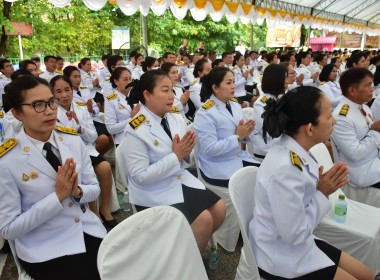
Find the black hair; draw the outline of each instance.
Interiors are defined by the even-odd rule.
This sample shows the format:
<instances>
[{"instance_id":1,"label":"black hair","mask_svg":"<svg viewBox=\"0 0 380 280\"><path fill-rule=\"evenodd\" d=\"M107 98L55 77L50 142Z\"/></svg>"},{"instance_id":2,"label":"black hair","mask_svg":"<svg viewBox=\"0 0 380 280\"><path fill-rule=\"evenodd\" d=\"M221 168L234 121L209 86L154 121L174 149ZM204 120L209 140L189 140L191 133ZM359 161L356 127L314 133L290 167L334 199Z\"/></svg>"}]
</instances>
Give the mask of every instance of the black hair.
<instances>
[{"instance_id":1,"label":"black hair","mask_svg":"<svg viewBox=\"0 0 380 280\"><path fill-rule=\"evenodd\" d=\"M376 86L380 84L380 66L376 66L376 70L374 76L374 86Z\"/></svg>"},{"instance_id":2,"label":"black hair","mask_svg":"<svg viewBox=\"0 0 380 280\"><path fill-rule=\"evenodd\" d=\"M190 54L187 54L187 53L183 55L182 58L183 60L184 57L188 57L190 61L191 59L191 58Z\"/></svg>"},{"instance_id":3,"label":"black hair","mask_svg":"<svg viewBox=\"0 0 380 280\"><path fill-rule=\"evenodd\" d=\"M143 62L142 65L142 69L145 73L146 72L148 71L147 67L151 68L157 60L156 58L149 56L147 56Z\"/></svg>"},{"instance_id":4,"label":"black hair","mask_svg":"<svg viewBox=\"0 0 380 280\"><path fill-rule=\"evenodd\" d=\"M222 60L228 56L228 55L232 55L231 54L230 52L223 52L222 55Z\"/></svg>"},{"instance_id":5,"label":"black hair","mask_svg":"<svg viewBox=\"0 0 380 280\"><path fill-rule=\"evenodd\" d=\"M102 56L101 59L102 61L106 60L111 56L108 54L106 54Z\"/></svg>"},{"instance_id":6,"label":"black hair","mask_svg":"<svg viewBox=\"0 0 380 280\"><path fill-rule=\"evenodd\" d=\"M34 55L30 57L30 60L37 62L40 62L41 60L39 56L35 55Z\"/></svg>"},{"instance_id":7,"label":"black hair","mask_svg":"<svg viewBox=\"0 0 380 280\"><path fill-rule=\"evenodd\" d=\"M17 78L9 84L7 85L6 92L5 96L7 104L12 108L16 109L20 109L21 105L20 104L24 103L25 97L24 95L26 91L34 88L41 84L46 86L50 89L49 85L47 81L41 78L32 76L33 75L28 75L24 76L21 76Z\"/></svg>"},{"instance_id":8,"label":"black hair","mask_svg":"<svg viewBox=\"0 0 380 280\"><path fill-rule=\"evenodd\" d=\"M291 136L297 133L299 129L302 125L306 125L310 123L314 125L318 125L318 119L321 112L321 98L324 94L318 88L309 86L305 86L301 87L298 87L290 91L279 99L277 101L271 98L267 100L263 115L263 137L266 141L266 132L273 138L278 138L283 132Z\"/></svg>"},{"instance_id":9,"label":"black hair","mask_svg":"<svg viewBox=\"0 0 380 280\"><path fill-rule=\"evenodd\" d=\"M137 59L140 57L142 57L144 56L140 53L136 53L134 57L134 58L136 61L137 63Z\"/></svg>"},{"instance_id":10,"label":"black hair","mask_svg":"<svg viewBox=\"0 0 380 280\"><path fill-rule=\"evenodd\" d=\"M123 67L119 67L115 69L112 74L110 78L110 82L111 82L113 88L117 88L117 86L115 82L115 79L118 80L123 72L126 71L128 71L131 75L131 71L127 68Z\"/></svg>"},{"instance_id":11,"label":"black hair","mask_svg":"<svg viewBox=\"0 0 380 280\"><path fill-rule=\"evenodd\" d=\"M330 73L333 71L334 67L337 68L334 64L328 64L324 66L319 76L320 83L321 82L328 82L329 80Z\"/></svg>"},{"instance_id":12,"label":"black hair","mask_svg":"<svg viewBox=\"0 0 380 280\"><path fill-rule=\"evenodd\" d=\"M32 75L31 72L25 69L20 69L16 71L10 76L12 77L10 77L12 81L13 81L20 76L30 76Z\"/></svg>"},{"instance_id":13,"label":"black hair","mask_svg":"<svg viewBox=\"0 0 380 280\"><path fill-rule=\"evenodd\" d=\"M223 62L223 60L221 59L215 59L213 63L212 61L212 68L218 67L218 64Z\"/></svg>"},{"instance_id":14,"label":"black hair","mask_svg":"<svg viewBox=\"0 0 380 280\"><path fill-rule=\"evenodd\" d=\"M258 54L258 52L256 51L250 51L249 54L250 55L254 54Z\"/></svg>"},{"instance_id":15,"label":"black hair","mask_svg":"<svg viewBox=\"0 0 380 280\"><path fill-rule=\"evenodd\" d=\"M268 54L267 53L266 58L267 62L269 63L274 60L275 56L277 56L277 53L276 52L272 52Z\"/></svg>"},{"instance_id":16,"label":"black hair","mask_svg":"<svg viewBox=\"0 0 380 280\"><path fill-rule=\"evenodd\" d=\"M323 60L326 55L327 54L323 54L321 53L317 55L314 59L314 61L318 63L319 65L319 62L323 61Z\"/></svg>"},{"instance_id":17,"label":"black hair","mask_svg":"<svg viewBox=\"0 0 380 280\"><path fill-rule=\"evenodd\" d=\"M56 61L62 60L63 62L64 60L61 56L57 56L56 59Z\"/></svg>"},{"instance_id":18,"label":"black hair","mask_svg":"<svg viewBox=\"0 0 380 280\"><path fill-rule=\"evenodd\" d=\"M30 64L34 64L32 65L36 66L35 62L31 60L23 60L19 62L19 69L27 69L27 66Z\"/></svg>"},{"instance_id":19,"label":"black hair","mask_svg":"<svg viewBox=\"0 0 380 280\"><path fill-rule=\"evenodd\" d=\"M232 65L235 66L237 61L244 55L239 52L237 52L234 57L233 60L233 61Z\"/></svg>"},{"instance_id":20,"label":"black hair","mask_svg":"<svg viewBox=\"0 0 380 280\"><path fill-rule=\"evenodd\" d=\"M376 65L376 63L380 61L380 56L375 56L370 60L370 64L375 65Z\"/></svg>"},{"instance_id":21,"label":"black hair","mask_svg":"<svg viewBox=\"0 0 380 280\"><path fill-rule=\"evenodd\" d=\"M339 58L340 59L342 58L338 57L333 57L331 60L331 64L332 64L336 65L335 64Z\"/></svg>"},{"instance_id":22,"label":"black hair","mask_svg":"<svg viewBox=\"0 0 380 280\"><path fill-rule=\"evenodd\" d=\"M80 60L80 64L79 62L78 66L81 70L83 66L84 65L89 61L91 62L92 61L88 58L83 58Z\"/></svg>"},{"instance_id":23,"label":"black hair","mask_svg":"<svg viewBox=\"0 0 380 280\"><path fill-rule=\"evenodd\" d=\"M3 69L4 68L4 64L6 63L10 63L10 61L6 59L1 59L0 62L0 69Z\"/></svg>"},{"instance_id":24,"label":"black hair","mask_svg":"<svg viewBox=\"0 0 380 280\"><path fill-rule=\"evenodd\" d=\"M269 64L265 69L263 74L262 83L262 89L264 93L268 93L273 95L277 97L278 95L283 94L284 94L285 90L285 76L287 76L288 69L282 65L276 64Z\"/></svg>"},{"instance_id":25,"label":"black hair","mask_svg":"<svg viewBox=\"0 0 380 280\"><path fill-rule=\"evenodd\" d=\"M53 59L57 60L58 59L54 56L48 55L49 56L45 56L44 59L44 63L48 62L50 60L48 59Z\"/></svg>"},{"instance_id":26,"label":"black hair","mask_svg":"<svg viewBox=\"0 0 380 280\"><path fill-rule=\"evenodd\" d=\"M308 56L306 55L309 55L309 52L304 52L303 51L299 52L296 56L297 64L298 66L301 65L302 59L304 59Z\"/></svg>"},{"instance_id":27,"label":"black hair","mask_svg":"<svg viewBox=\"0 0 380 280\"><path fill-rule=\"evenodd\" d=\"M206 102L210 97L213 93L213 91L212 86L215 85L219 88L227 73L229 72L233 73L229 68L225 67L216 67L211 70L209 74L204 76L203 79L200 95L201 99L201 102Z\"/></svg>"},{"instance_id":28,"label":"black hair","mask_svg":"<svg viewBox=\"0 0 380 280\"><path fill-rule=\"evenodd\" d=\"M174 53L170 52L165 52L163 55L163 59L168 59L169 55L174 55Z\"/></svg>"},{"instance_id":29,"label":"black hair","mask_svg":"<svg viewBox=\"0 0 380 280\"><path fill-rule=\"evenodd\" d=\"M152 70L147 72L146 72L140 77L140 81L134 81L134 84L129 94L128 104L133 108L133 105L140 102L145 105L145 101L143 93L145 90L151 93L153 92L158 80L163 77L168 77L167 73L161 70Z\"/></svg>"},{"instance_id":30,"label":"black hair","mask_svg":"<svg viewBox=\"0 0 380 280\"><path fill-rule=\"evenodd\" d=\"M199 77L199 73L197 72L202 72L204 69L204 64L208 62L206 59L199 59L201 60L197 61L194 67L193 73L195 78L198 78Z\"/></svg>"},{"instance_id":31,"label":"black hair","mask_svg":"<svg viewBox=\"0 0 380 280\"><path fill-rule=\"evenodd\" d=\"M110 56L107 60L107 67L110 73L113 74L112 66L114 66L115 67L118 61L123 60L123 58L119 55L114 55ZM136 55L136 52L135 53Z\"/></svg>"},{"instance_id":32,"label":"black hair","mask_svg":"<svg viewBox=\"0 0 380 280\"><path fill-rule=\"evenodd\" d=\"M210 51L209 50L208 55L211 55L216 54L216 51Z\"/></svg>"},{"instance_id":33,"label":"black hair","mask_svg":"<svg viewBox=\"0 0 380 280\"><path fill-rule=\"evenodd\" d=\"M368 76L368 77L372 78L374 77L372 73L367 69L361 68L352 68L342 73L340 77L339 82L341 87L342 93L345 97L348 93L349 89L349 87L353 87L357 88L364 78Z\"/></svg>"},{"instance_id":34,"label":"black hair","mask_svg":"<svg viewBox=\"0 0 380 280\"><path fill-rule=\"evenodd\" d=\"M132 50L129 56L130 59L134 57L138 52L134 50L133 52ZM108 64L108 59L107 62Z\"/></svg>"},{"instance_id":35,"label":"black hair","mask_svg":"<svg viewBox=\"0 0 380 280\"><path fill-rule=\"evenodd\" d=\"M79 71L77 67L73 66L69 65L71 66L67 66L63 71L63 75L69 78L70 78L70 77L72 73L72 72L77 71Z\"/></svg>"},{"instance_id":36,"label":"black hair","mask_svg":"<svg viewBox=\"0 0 380 280\"><path fill-rule=\"evenodd\" d=\"M364 57L364 53L359 51L359 52L354 53L353 51L352 55L345 61L347 61L346 66L348 68L352 68L354 63L357 64L358 64L361 58Z\"/></svg>"},{"instance_id":37,"label":"black hair","mask_svg":"<svg viewBox=\"0 0 380 280\"><path fill-rule=\"evenodd\" d=\"M62 79L63 80L68 83L71 89L73 88L72 84L69 78L69 77L61 75L58 75L54 77L50 80L50 83L49 83L52 90L52 92L55 86L57 81Z\"/></svg>"},{"instance_id":38,"label":"black hair","mask_svg":"<svg viewBox=\"0 0 380 280\"><path fill-rule=\"evenodd\" d=\"M169 74L171 68L175 66L177 67L177 65L173 63L170 62L166 62L159 68L163 71L168 74Z\"/></svg>"}]
</instances>

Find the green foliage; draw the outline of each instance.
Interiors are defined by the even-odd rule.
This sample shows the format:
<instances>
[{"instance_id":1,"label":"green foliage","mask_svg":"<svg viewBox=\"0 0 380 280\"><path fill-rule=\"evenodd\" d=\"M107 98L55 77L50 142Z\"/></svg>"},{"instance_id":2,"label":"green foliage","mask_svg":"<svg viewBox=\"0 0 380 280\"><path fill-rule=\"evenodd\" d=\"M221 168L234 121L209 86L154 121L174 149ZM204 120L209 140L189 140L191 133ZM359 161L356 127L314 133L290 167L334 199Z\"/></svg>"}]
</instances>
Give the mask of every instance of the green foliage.
<instances>
[{"instance_id":1,"label":"green foliage","mask_svg":"<svg viewBox=\"0 0 380 280\"><path fill-rule=\"evenodd\" d=\"M33 23L34 36L30 37L22 37L24 57L28 57L35 54L70 56L77 55L81 57L88 55L97 55L111 52L112 28L118 26L126 26L130 28L132 46L137 46L142 43L142 34L140 13L138 12L131 16L127 16L115 5L107 3L105 7L98 11L92 11L85 6L82 0L72 0L71 4L64 8L55 7L47 0L18 0L11 5L10 21L24 21L28 23ZM215 50L220 55L222 51L234 49L240 39L247 48L250 44L250 25L244 25L239 20L234 24L229 24L225 17L219 22L213 22L209 16L203 21L199 22L194 20L189 12L183 20L177 20L168 9L162 16L157 16L150 11L146 19L147 25L149 49L155 49L161 54L166 51L176 52L186 38L190 41L189 49L193 52L198 46L199 42L203 41L207 50ZM254 38L254 49L265 46L266 24L253 26ZM9 36L5 56L10 57L19 57L19 52L17 36ZM6 27L8 20L0 16L0 22ZM0 6L0 15L1 15L3 6ZM30 2L30 9L27 2Z\"/></svg>"}]
</instances>

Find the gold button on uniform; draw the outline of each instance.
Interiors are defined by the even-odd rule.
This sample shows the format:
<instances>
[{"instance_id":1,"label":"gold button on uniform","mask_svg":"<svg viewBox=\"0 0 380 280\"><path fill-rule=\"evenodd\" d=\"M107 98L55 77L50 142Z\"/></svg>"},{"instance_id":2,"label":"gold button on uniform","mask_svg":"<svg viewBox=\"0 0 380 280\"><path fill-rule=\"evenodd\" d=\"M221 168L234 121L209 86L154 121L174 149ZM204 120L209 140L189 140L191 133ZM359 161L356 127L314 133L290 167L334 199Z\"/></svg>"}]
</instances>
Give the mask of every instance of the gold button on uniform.
<instances>
[{"instance_id":1,"label":"gold button on uniform","mask_svg":"<svg viewBox=\"0 0 380 280\"><path fill-rule=\"evenodd\" d=\"M78 218L76 218L75 221L75 223L79 223L80 219Z\"/></svg>"},{"instance_id":2,"label":"gold button on uniform","mask_svg":"<svg viewBox=\"0 0 380 280\"><path fill-rule=\"evenodd\" d=\"M180 180L181 180L181 176L178 176L177 179Z\"/></svg>"},{"instance_id":3,"label":"gold button on uniform","mask_svg":"<svg viewBox=\"0 0 380 280\"><path fill-rule=\"evenodd\" d=\"M242 155L238 154L237 153L237 157L240 157Z\"/></svg>"},{"instance_id":4,"label":"gold button on uniform","mask_svg":"<svg viewBox=\"0 0 380 280\"><path fill-rule=\"evenodd\" d=\"M23 149L24 152L29 152L30 148L27 146L26 145Z\"/></svg>"},{"instance_id":5,"label":"gold button on uniform","mask_svg":"<svg viewBox=\"0 0 380 280\"><path fill-rule=\"evenodd\" d=\"M57 138L61 141L63 141L63 138L61 137Z\"/></svg>"},{"instance_id":6,"label":"gold button on uniform","mask_svg":"<svg viewBox=\"0 0 380 280\"><path fill-rule=\"evenodd\" d=\"M73 205L72 203L69 203L68 206L69 207L71 208Z\"/></svg>"}]
</instances>

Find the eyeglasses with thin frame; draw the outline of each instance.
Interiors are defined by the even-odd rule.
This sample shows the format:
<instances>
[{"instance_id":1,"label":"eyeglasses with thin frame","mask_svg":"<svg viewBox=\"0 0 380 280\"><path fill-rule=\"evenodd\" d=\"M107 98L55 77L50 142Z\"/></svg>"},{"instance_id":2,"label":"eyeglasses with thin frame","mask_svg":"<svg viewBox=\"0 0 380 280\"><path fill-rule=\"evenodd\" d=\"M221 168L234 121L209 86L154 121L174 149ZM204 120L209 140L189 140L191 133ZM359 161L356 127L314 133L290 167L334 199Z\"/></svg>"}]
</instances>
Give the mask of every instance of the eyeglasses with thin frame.
<instances>
[{"instance_id":1,"label":"eyeglasses with thin frame","mask_svg":"<svg viewBox=\"0 0 380 280\"><path fill-rule=\"evenodd\" d=\"M6 68L10 68L14 66L11 64L7 65L2 67L5 69Z\"/></svg>"},{"instance_id":2,"label":"eyeglasses with thin frame","mask_svg":"<svg viewBox=\"0 0 380 280\"><path fill-rule=\"evenodd\" d=\"M48 101L37 101L32 103L26 104L19 104L21 105L25 105L32 106L37 113L41 113L45 111L48 105L52 110L56 110L58 107L59 103L58 99L53 98Z\"/></svg>"}]
</instances>

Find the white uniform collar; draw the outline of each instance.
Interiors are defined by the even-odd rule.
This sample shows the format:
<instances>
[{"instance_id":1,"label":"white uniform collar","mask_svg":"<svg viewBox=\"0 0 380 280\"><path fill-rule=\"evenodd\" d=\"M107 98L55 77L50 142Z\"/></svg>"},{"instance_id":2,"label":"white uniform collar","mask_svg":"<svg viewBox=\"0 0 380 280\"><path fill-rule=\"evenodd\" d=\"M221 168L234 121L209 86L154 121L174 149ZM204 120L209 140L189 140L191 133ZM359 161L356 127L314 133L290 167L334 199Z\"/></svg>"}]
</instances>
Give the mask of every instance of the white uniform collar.
<instances>
[{"instance_id":1,"label":"white uniform collar","mask_svg":"<svg viewBox=\"0 0 380 280\"><path fill-rule=\"evenodd\" d=\"M164 119L160 117L151 111L144 105L143 105L144 107L147 111L157 124L161 125L161 120ZM165 119L166 115L166 113L164 116Z\"/></svg>"},{"instance_id":2,"label":"white uniform collar","mask_svg":"<svg viewBox=\"0 0 380 280\"><path fill-rule=\"evenodd\" d=\"M33 138L25 133L26 136L30 141L36 148L38 151L38 152L42 153L44 145L47 142L43 142L39 140ZM46 141L53 145L52 146L58 150L58 146L54 138L53 131L50 136L48 141Z\"/></svg>"}]
</instances>

